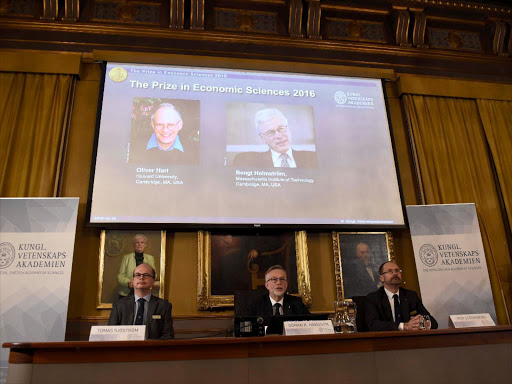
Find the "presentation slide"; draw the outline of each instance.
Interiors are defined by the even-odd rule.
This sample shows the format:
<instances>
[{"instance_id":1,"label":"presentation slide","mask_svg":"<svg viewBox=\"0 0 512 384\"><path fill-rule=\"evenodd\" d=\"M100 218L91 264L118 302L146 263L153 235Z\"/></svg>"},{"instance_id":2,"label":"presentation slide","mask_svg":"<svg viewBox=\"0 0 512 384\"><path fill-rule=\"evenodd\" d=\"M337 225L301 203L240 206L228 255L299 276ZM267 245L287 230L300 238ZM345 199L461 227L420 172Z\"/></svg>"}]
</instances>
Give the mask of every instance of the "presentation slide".
<instances>
[{"instance_id":1,"label":"presentation slide","mask_svg":"<svg viewBox=\"0 0 512 384\"><path fill-rule=\"evenodd\" d=\"M91 224L124 223L209 224L240 225L336 225L391 227L405 225L381 80L276 72L114 63L106 64L106 69L90 205Z\"/></svg>"}]
</instances>

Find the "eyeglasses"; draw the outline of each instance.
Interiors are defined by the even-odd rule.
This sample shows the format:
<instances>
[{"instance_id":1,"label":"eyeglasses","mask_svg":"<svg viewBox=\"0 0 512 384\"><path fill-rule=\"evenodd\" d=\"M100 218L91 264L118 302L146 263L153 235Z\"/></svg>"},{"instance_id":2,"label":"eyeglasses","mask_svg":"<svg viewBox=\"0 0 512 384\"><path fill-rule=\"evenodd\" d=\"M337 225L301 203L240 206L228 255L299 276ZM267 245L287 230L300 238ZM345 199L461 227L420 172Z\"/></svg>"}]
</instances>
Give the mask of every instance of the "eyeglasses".
<instances>
[{"instance_id":1,"label":"eyeglasses","mask_svg":"<svg viewBox=\"0 0 512 384\"><path fill-rule=\"evenodd\" d=\"M165 128L166 128L173 131L177 129L179 122L173 124L171 123L164 124L160 123L155 123L154 125L157 130L161 130Z\"/></svg>"},{"instance_id":2,"label":"eyeglasses","mask_svg":"<svg viewBox=\"0 0 512 384\"><path fill-rule=\"evenodd\" d=\"M270 139L274 137L278 131L281 134L283 134L287 132L288 128L287 126L280 126L276 129L278 130L270 130L264 133L260 133L260 135Z\"/></svg>"},{"instance_id":3,"label":"eyeglasses","mask_svg":"<svg viewBox=\"0 0 512 384\"><path fill-rule=\"evenodd\" d=\"M134 278L150 278L150 277L154 279L154 276L151 274L146 273L142 274L138 273L134 273Z\"/></svg>"},{"instance_id":4,"label":"eyeglasses","mask_svg":"<svg viewBox=\"0 0 512 384\"><path fill-rule=\"evenodd\" d=\"M266 282L270 282L270 281L274 283L277 283L278 281L282 282L286 282L287 280L288 279L283 277L281 278L271 278L266 281Z\"/></svg>"},{"instance_id":5,"label":"eyeglasses","mask_svg":"<svg viewBox=\"0 0 512 384\"><path fill-rule=\"evenodd\" d=\"M380 274L382 275L387 274L398 273L402 273L402 270L400 269L393 269L391 270L384 271Z\"/></svg>"}]
</instances>

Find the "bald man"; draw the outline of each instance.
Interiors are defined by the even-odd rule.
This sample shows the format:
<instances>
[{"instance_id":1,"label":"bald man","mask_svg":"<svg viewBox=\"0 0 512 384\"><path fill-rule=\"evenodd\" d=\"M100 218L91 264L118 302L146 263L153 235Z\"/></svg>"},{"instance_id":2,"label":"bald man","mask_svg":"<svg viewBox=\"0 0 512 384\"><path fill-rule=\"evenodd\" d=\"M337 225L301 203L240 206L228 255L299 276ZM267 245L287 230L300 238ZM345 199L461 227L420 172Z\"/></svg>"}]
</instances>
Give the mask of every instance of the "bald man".
<instances>
[{"instance_id":1,"label":"bald man","mask_svg":"<svg viewBox=\"0 0 512 384\"><path fill-rule=\"evenodd\" d=\"M134 293L116 301L113 306L108 325L146 325L145 339L169 339L174 337L172 314L172 304L151 294L152 289L155 282L155 271L149 264L140 264L135 269L133 273L133 285Z\"/></svg>"},{"instance_id":2,"label":"bald man","mask_svg":"<svg viewBox=\"0 0 512 384\"><path fill-rule=\"evenodd\" d=\"M131 142L130 153L130 162L143 163L149 163L157 165L194 165L199 163L197 148L198 143L194 143L190 140L184 140L180 135L185 125L180 112L172 103L163 103L158 105L152 114L150 123L152 131L149 141L144 141L145 149L141 148L143 143Z\"/></svg>"}]
</instances>

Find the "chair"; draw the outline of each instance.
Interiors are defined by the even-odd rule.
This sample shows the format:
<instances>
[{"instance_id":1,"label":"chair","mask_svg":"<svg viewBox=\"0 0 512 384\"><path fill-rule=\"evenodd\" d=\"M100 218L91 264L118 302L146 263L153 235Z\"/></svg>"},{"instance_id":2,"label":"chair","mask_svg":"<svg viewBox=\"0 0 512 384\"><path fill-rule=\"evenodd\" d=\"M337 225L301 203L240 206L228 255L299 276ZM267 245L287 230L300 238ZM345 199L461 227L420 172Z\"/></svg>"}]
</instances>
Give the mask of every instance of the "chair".
<instances>
[{"instance_id":1,"label":"chair","mask_svg":"<svg viewBox=\"0 0 512 384\"><path fill-rule=\"evenodd\" d=\"M365 296L353 296L351 301L355 302L356 306L357 313L356 314L356 321L357 331L360 332L367 332L368 328L366 327L365 314Z\"/></svg>"},{"instance_id":2,"label":"chair","mask_svg":"<svg viewBox=\"0 0 512 384\"><path fill-rule=\"evenodd\" d=\"M234 301L235 317L240 317L247 316L251 315L248 310L251 302L259 296L263 295L267 290L263 288L264 289L250 290L243 290L235 291L234 297Z\"/></svg>"},{"instance_id":3,"label":"chair","mask_svg":"<svg viewBox=\"0 0 512 384\"><path fill-rule=\"evenodd\" d=\"M252 290L248 291L235 291L234 298L234 307L235 311L234 322L234 337L247 336L264 336L265 332L262 318L258 318L249 312L249 308L252 301L256 299L256 297L262 295L264 291L262 290Z\"/></svg>"}]
</instances>

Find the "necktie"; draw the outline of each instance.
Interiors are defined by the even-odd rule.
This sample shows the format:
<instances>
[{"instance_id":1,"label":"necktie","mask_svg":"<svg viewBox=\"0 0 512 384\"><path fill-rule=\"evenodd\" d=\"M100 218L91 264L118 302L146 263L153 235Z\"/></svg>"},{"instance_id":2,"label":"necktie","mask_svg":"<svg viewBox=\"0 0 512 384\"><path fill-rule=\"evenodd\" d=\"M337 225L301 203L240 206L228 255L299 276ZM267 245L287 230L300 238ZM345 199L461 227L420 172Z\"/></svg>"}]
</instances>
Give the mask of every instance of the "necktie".
<instances>
[{"instance_id":1,"label":"necktie","mask_svg":"<svg viewBox=\"0 0 512 384\"><path fill-rule=\"evenodd\" d=\"M286 167L286 168L290 167L289 163L288 162L288 158L289 158L287 154L282 154L278 157L281 159L281 167Z\"/></svg>"},{"instance_id":2,"label":"necktie","mask_svg":"<svg viewBox=\"0 0 512 384\"><path fill-rule=\"evenodd\" d=\"M272 311L274 312L273 316L279 316L281 315L280 311L281 305L280 303L275 303L273 306L274 310Z\"/></svg>"},{"instance_id":3,"label":"necktie","mask_svg":"<svg viewBox=\"0 0 512 384\"><path fill-rule=\"evenodd\" d=\"M393 296L394 302L395 320L397 322L402 322L401 309L397 294L394 294Z\"/></svg>"},{"instance_id":4,"label":"necktie","mask_svg":"<svg viewBox=\"0 0 512 384\"><path fill-rule=\"evenodd\" d=\"M144 298L139 298L138 301L138 307L134 325L143 325L144 312L144 308L145 302Z\"/></svg>"}]
</instances>

